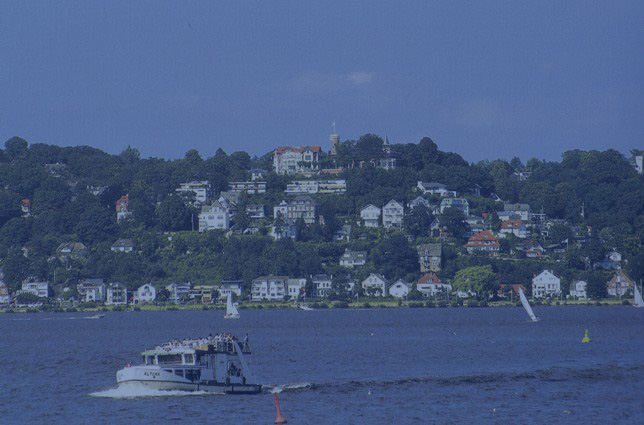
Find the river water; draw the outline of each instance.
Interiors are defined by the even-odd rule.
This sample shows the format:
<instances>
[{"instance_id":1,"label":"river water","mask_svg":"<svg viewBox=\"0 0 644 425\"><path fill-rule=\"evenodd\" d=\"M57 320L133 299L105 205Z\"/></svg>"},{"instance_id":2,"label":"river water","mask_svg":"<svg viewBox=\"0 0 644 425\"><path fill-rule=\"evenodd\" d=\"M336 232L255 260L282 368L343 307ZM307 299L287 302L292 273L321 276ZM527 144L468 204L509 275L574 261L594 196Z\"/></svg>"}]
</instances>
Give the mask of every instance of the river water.
<instances>
[{"instance_id":1,"label":"river water","mask_svg":"<svg viewBox=\"0 0 644 425\"><path fill-rule=\"evenodd\" d=\"M290 424L563 423L644 423L644 310L627 307L535 307L541 322L531 323L521 308L465 308L330 310L241 310L241 320L224 320L222 311L108 312L103 319L85 319L90 313L48 314L0 314L0 424L273 424L275 413L272 391L279 391L282 411ZM140 351L174 338L197 337L223 331L250 335L253 373L267 386L263 394L241 396L180 393L165 396L158 393L125 394L115 389L115 372L128 362L139 363ZM582 345L583 329L588 329L591 343Z\"/></svg>"}]
</instances>

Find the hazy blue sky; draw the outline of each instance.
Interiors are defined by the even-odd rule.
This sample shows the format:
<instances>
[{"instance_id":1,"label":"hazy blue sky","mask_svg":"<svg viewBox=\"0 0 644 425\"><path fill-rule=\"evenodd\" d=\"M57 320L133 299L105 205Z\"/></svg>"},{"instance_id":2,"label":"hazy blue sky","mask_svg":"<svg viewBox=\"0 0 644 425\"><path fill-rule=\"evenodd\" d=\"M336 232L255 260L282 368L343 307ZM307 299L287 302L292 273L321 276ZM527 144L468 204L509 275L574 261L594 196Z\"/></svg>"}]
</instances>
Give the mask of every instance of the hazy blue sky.
<instances>
[{"instance_id":1,"label":"hazy blue sky","mask_svg":"<svg viewBox=\"0 0 644 425\"><path fill-rule=\"evenodd\" d=\"M279 145L327 144L333 120L343 140L367 133L387 134L393 143L415 142L428 135L444 150L457 152L470 161L518 156L558 159L565 149L618 149L623 152L644 145L644 1L388 1L195 1L3 1L0 5L0 143L16 134L30 141L64 145L88 144L115 154L131 144L145 156L180 157L190 148L197 148L205 158L221 147L228 152L243 150L260 155Z\"/></svg>"}]
</instances>

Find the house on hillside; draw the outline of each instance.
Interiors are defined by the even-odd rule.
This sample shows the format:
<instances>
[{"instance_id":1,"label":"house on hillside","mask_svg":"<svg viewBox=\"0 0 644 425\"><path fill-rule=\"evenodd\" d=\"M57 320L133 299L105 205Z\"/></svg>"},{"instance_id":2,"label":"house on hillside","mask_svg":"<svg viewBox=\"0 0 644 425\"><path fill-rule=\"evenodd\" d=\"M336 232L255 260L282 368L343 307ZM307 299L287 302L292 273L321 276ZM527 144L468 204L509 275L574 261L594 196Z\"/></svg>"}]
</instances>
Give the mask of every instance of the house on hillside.
<instances>
[{"instance_id":1,"label":"house on hillside","mask_svg":"<svg viewBox=\"0 0 644 425\"><path fill-rule=\"evenodd\" d=\"M606 254L603 260L594 264L594 268L598 269L599 268L606 270L621 270L622 255L614 249L612 251Z\"/></svg>"},{"instance_id":2,"label":"house on hillside","mask_svg":"<svg viewBox=\"0 0 644 425\"><path fill-rule=\"evenodd\" d=\"M124 252L126 253L133 252L135 247L134 242L130 239L118 239L111 247L111 251L116 252Z\"/></svg>"},{"instance_id":3,"label":"house on hillside","mask_svg":"<svg viewBox=\"0 0 644 425\"><path fill-rule=\"evenodd\" d=\"M230 218L228 209L223 206L222 203L217 200L210 205L203 205L199 217L199 232L202 232L210 230L227 230L230 226Z\"/></svg>"},{"instance_id":4,"label":"house on hillside","mask_svg":"<svg viewBox=\"0 0 644 425\"><path fill-rule=\"evenodd\" d=\"M331 291L332 283L332 276L325 274L319 274L311 276L314 287L315 292L312 296L323 297L327 297Z\"/></svg>"},{"instance_id":5,"label":"house on hillside","mask_svg":"<svg viewBox=\"0 0 644 425\"><path fill-rule=\"evenodd\" d=\"M202 205L207 202L211 195L211 187L208 181L192 181L184 183L180 183L180 187L175 190L178 194L186 198L191 199L190 204L197 206Z\"/></svg>"},{"instance_id":6,"label":"house on hillside","mask_svg":"<svg viewBox=\"0 0 644 425\"><path fill-rule=\"evenodd\" d=\"M153 285L149 284L144 284L137 289L134 293L134 297L133 298L134 304L142 304L151 303L156 300L156 289Z\"/></svg>"},{"instance_id":7,"label":"house on hillside","mask_svg":"<svg viewBox=\"0 0 644 425\"><path fill-rule=\"evenodd\" d=\"M297 299L305 293L307 278L290 278L287 280L287 284L288 290L287 295L292 299Z\"/></svg>"},{"instance_id":8,"label":"house on hillside","mask_svg":"<svg viewBox=\"0 0 644 425\"><path fill-rule=\"evenodd\" d=\"M128 291L126 286L120 283L112 283L107 286L106 293L106 298L105 305L126 305L128 301Z\"/></svg>"},{"instance_id":9,"label":"house on hillside","mask_svg":"<svg viewBox=\"0 0 644 425\"><path fill-rule=\"evenodd\" d=\"M220 300L226 300L229 294L233 295L236 297L241 297L242 293L242 289L243 285L241 280L222 280L218 288Z\"/></svg>"},{"instance_id":10,"label":"house on hillside","mask_svg":"<svg viewBox=\"0 0 644 425\"><path fill-rule=\"evenodd\" d=\"M212 285L195 285L190 291L189 297L196 303L205 304L211 304L216 296L215 292L218 291L216 287Z\"/></svg>"},{"instance_id":11,"label":"house on hillside","mask_svg":"<svg viewBox=\"0 0 644 425\"><path fill-rule=\"evenodd\" d=\"M79 242L67 242L59 245L56 250L56 255L61 261L65 262L70 259L74 259L75 260L86 257L89 253L89 251L83 243Z\"/></svg>"},{"instance_id":12,"label":"house on hillside","mask_svg":"<svg viewBox=\"0 0 644 425\"><path fill-rule=\"evenodd\" d=\"M259 194L266 193L267 186L265 181L252 180L254 181L237 181L228 183L228 191L234 193L246 193L250 195L255 194Z\"/></svg>"},{"instance_id":13,"label":"house on hillside","mask_svg":"<svg viewBox=\"0 0 644 425\"><path fill-rule=\"evenodd\" d=\"M527 226L519 219L513 219L509 220L506 220L501 223L499 234L499 238L504 238L508 235L513 235L519 238L523 239L527 238L528 234Z\"/></svg>"},{"instance_id":14,"label":"house on hillside","mask_svg":"<svg viewBox=\"0 0 644 425\"><path fill-rule=\"evenodd\" d=\"M261 219L265 218L265 212L264 205L262 204L250 204L248 205L247 205L245 210L247 215L248 215L249 219L253 220L254 219Z\"/></svg>"},{"instance_id":15,"label":"house on hillside","mask_svg":"<svg viewBox=\"0 0 644 425\"><path fill-rule=\"evenodd\" d=\"M375 273L371 273L367 278L362 281L361 285L364 290L365 294L368 296L385 297L387 294L387 280L382 275Z\"/></svg>"},{"instance_id":16,"label":"house on hillside","mask_svg":"<svg viewBox=\"0 0 644 425\"><path fill-rule=\"evenodd\" d=\"M367 251L352 251L347 248L344 253L341 257L339 262L340 266L353 268L354 267L358 267L366 264Z\"/></svg>"},{"instance_id":17,"label":"house on hillside","mask_svg":"<svg viewBox=\"0 0 644 425\"><path fill-rule=\"evenodd\" d=\"M301 219L307 224L312 224L318 221L319 205L312 197L306 195L299 195L287 201L283 199L273 210L273 215L276 219L280 214L284 220L289 220L295 222L299 219Z\"/></svg>"},{"instance_id":18,"label":"house on hillside","mask_svg":"<svg viewBox=\"0 0 644 425\"><path fill-rule=\"evenodd\" d=\"M576 280L571 283L570 288L570 297L576 299L587 300L587 282L580 280Z\"/></svg>"},{"instance_id":19,"label":"house on hillside","mask_svg":"<svg viewBox=\"0 0 644 425\"><path fill-rule=\"evenodd\" d=\"M508 298L515 299L519 299L519 289L523 290L524 294L526 293L526 287L522 284L500 284L497 292L497 296L504 299Z\"/></svg>"},{"instance_id":20,"label":"house on hillside","mask_svg":"<svg viewBox=\"0 0 644 425\"><path fill-rule=\"evenodd\" d=\"M21 284L21 289L16 292L16 297L23 293L28 293L37 296L41 298L48 298L53 295L53 291L48 281L38 281L32 278L28 278Z\"/></svg>"},{"instance_id":21,"label":"house on hillside","mask_svg":"<svg viewBox=\"0 0 644 425\"><path fill-rule=\"evenodd\" d=\"M421 196L418 196L412 200L408 202L408 206L410 210L412 210L416 207L421 205L429 209L433 209L429 201L425 198Z\"/></svg>"},{"instance_id":22,"label":"house on hillside","mask_svg":"<svg viewBox=\"0 0 644 425\"><path fill-rule=\"evenodd\" d=\"M455 208L462 212L466 218L469 214L469 202L464 198L459 198L453 197L455 198L446 198L442 199L439 208L440 213L443 214L447 208Z\"/></svg>"},{"instance_id":23,"label":"house on hillside","mask_svg":"<svg viewBox=\"0 0 644 425\"><path fill-rule=\"evenodd\" d=\"M531 218L531 209L529 204L522 204L518 203L514 204L508 203L504 203L504 211L509 212L514 215L518 216L520 220L524 221L529 221Z\"/></svg>"},{"instance_id":24,"label":"house on hillside","mask_svg":"<svg viewBox=\"0 0 644 425\"><path fill-rule=\"evenodd\" d=\"M275 301L275 300L282 301L286 295L288 295L288 276L263 276L257 278L252 281L251 292L251 300L254 301L270 300Z\"/></svg>"},{"instance_id":25,"label":"house on hillside","mask_svg":"<svg viewBox=\"0 0 644 425\"><path fill-rule=\"evenodd\" d=\"M397 281L390 286L388 291L390 296L401 299L407 297L408 294L411 288L411 284L406 282L402 279L398 279Z\"/></svg>"},{"instance_id":26,"label":"house on hillside","mask_svg":"<svg viewBox=\"0 0 644 425\"><path fill-rule=\"evenodd\" d=\"M452 288L451 284L447 283L443 283L440 279L435 273L431 272L423 275L417 282L416 285L417 290L425 297L432 297L437 295L444 294L451 292Z\"/></svg>"},{"instance_id":27,"label":"house on hillside","mask_svg":"<svg viewBox=\"0 0 644 425\"><path fill-rule=\"evenodd\" d=\"M615 273L611 279L607 284L607 291L608 295L613 296L623 296L633 292L635 282L622 270L620 270Z\"/></svg>"},{"instance_id":28,"label":"house on hillside","mask_svg":"<svg viewBox=\"0 0 644 425\"><path fill-rule=\"evenodd\" d=\"M371 204L370 204L360 209L360 216L364 227L378 227L380 224L381 209Z\"/></svg>"},{"instance_id":29,"label":"house on hillside","mask_svg":"<svg viewBox=\"0 0 644 425\"><path fill-rule=\"evenodd\" d=\"M26 198L25 198L20 201L21 215L23 217L29 217L31 214L31 203L30 199Z\"/></svg>"},{"instance_id":30,"label":"house on hillside","mask_svg":"<svg viewBox=\"0 0 644 425\"><path fill-rule=\"evenodd\" d=\"M404 212L404 208L402 204L392 199L382 208L383 226L387 228L395 227L400 228L402 227Z\"/></svg>"},{"instance_id":31,"label":"house on hillside","mask_svg":"<svg viewBox=\"0 0 644 425\"><path fill-rule=\"evenodd\" d=\"M490 231L486 230L478 233L470 237L468 241L465 246L468 253L479 252L486 252L495 255L499 252L500 248L499 242Z\"/></svg>"},{"instance_id":32,"label":"house on hillside","mask_svg":"<svg viewBox=\"0 0 644 425\"><path fill-rule=\"evenodd\" d=\"M182 283L171 283L164 288L169 292L168 302L175 304L181 304L185 302L189 298L191 291L191 282L184 282Z\"/></svg>"},{"instance_id":33,"label":"house on hillside","mask_svg":"<svg viewBox=\"0 0 644 425\"><path fill-rule=\"evenodd\" d=\"M287 146L276 148L273 153L273 165L274 169L277 174L309 174L319 170L319 158L321 149L320 146L301 146L297 147Z\"/></svg>"},{"instance_id":34,"label":"house on hillside","mask_svg":"<svg viewBox=\"0 0 644 425\"><path fill-rule=\"evenodd\" d=\"M333 240L337 242L339 241L343 241L348 242L351 240L352 232L352 225L348 224L343 224L342 226L333 233Z\"/></svg>"},{"instance_id":35,"label":"house on hillside","mask_svg":"<svg viewBox=\"0 0 644 425\"><path fill-rule=\"evenodd\" d=\"M117 222L119 222L128 219L132 215L132 211L129 208L129 195L127 194L122 196L115 202L115 206L117 218Z\"/></svg>"},{"instance_id":36,"label":"house on hillside","mask_svg":"<svg viewBox=\"0 0 644 425\"><path fill-rule=\"evenodd\" d=\"M251 178L252 181L261 180L265 178L268 174L268 171L264 169L254 168L256 169L252 169L249 171Z\"/></svg>"},{"instance_id":37,"label":"house on hillside","mask_svg":"<svg viewBox=\"0 0 644 425\"><path fill-rule=\"evenodd\" d=\"M433 195L437 195L443 197L456 197L456 192L448 190L446 185L439 183L435 182L431 182L427 183L419 181L416 186L417 190L425 195L429 194Z\"/></svg>"},{"instance_id":38,"label":"house on hillside","mask_svg":"<svg viewBox=\"0 0 644 425\"><path fill-rule=\"evenodd\" d=\"M532 279L532 295L534 299L549 298L561 297L561 282L559 277L555 276L553 272L549 270L545 270Z\"/></svg>"},{"instance_id":39,"label":"house on hillside","mask_svg":"<svg viewBox=\"0 0 644 425\"><path fill-rule=\"evenodd\" d=\"M442 256L442 243L431 243L429 244L422 244L417 246L418 257L420 266L420 270L422 273L431 272L437 272L441 270Z\"/></svg>"},{"instance_id":40,"label":"house on hillside","mask_svg":"<svg viewBox=\"0 0 644 425\"><path fill-rule=\"evenodd\" d=\"M106 297L106 286L104 283L103 279L97 278L91 279L85 279L80 282L77 286L77 291L79 295L79 300L82 302L104 302Z\"/></svg>"}]
</instances>

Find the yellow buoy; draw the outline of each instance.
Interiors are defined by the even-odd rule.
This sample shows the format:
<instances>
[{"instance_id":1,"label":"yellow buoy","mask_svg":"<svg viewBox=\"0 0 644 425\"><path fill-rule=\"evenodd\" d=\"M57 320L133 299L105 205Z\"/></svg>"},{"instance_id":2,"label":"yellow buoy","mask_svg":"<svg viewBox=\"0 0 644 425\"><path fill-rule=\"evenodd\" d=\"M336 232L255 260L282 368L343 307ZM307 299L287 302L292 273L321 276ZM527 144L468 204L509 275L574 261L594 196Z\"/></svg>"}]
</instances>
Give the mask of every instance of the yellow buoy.
<instances>
[{"instance_id":1,"label":"yellow buoy","mask_svg":"<svg viewBox=\"0 0 644 425\"><path fill-rule=\"evenodd\" d=\"M590 339L588 335L588 331L586 328L585 333L585 334L583 338L582 339L582 343L589 343L590 341Z\"/></svg>"}]
</instances>

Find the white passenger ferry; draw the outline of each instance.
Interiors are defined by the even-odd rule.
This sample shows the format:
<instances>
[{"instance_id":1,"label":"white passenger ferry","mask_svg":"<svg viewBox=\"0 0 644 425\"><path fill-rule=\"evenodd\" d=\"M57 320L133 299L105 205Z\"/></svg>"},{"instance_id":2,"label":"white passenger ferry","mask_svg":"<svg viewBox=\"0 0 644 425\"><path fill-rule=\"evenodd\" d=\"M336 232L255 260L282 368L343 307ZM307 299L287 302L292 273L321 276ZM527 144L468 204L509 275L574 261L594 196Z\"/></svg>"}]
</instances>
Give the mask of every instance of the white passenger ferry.
<instances>
[{"instance_id":1,"label":"white passenger ferry","mask_svg":"<svg viewBox=\"0 0 644 425\"><path fill-rule=\"evenodd\" d=\"M207 338L197 339L174 340L143 352L143 364L134 366L129 364L117 372L116 376L118 386L141 386L158 390L172 390L203 391L230 394L255 394L261 392L261 386L255 382L245 356L251 354L248 341L239 342L233 334L218 334Z\"/></svg>"}]
</instances>

